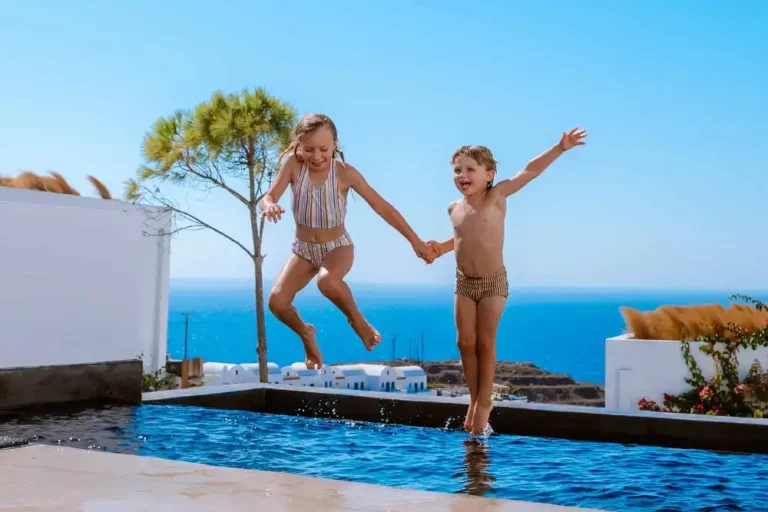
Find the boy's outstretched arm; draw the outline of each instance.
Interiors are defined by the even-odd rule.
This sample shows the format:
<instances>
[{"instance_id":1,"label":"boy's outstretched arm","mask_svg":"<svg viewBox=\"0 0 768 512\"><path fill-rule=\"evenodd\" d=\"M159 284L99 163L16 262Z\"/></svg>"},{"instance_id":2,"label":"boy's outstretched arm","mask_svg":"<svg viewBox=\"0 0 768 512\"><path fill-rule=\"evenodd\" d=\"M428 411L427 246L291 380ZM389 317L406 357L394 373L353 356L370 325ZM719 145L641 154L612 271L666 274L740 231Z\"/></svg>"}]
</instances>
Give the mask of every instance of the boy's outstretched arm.
<instances>
[{"instance_id":1,"label":"boy's outstretched arm","mask_svg":"<svg viewBox=\"0 0 768 512\"><path fill-rule=\"evenodd\" d=\"M565 152L576 146L586 144L581 140L587 136L586 130L581 130L577 127L567 133L563 132L560 142L545 152L531 160L522 171L512 178L501 181L493 188L505 197L508 197L518 191L534 179L542 174L553 162Z\"/></svg>"}]
</instances>

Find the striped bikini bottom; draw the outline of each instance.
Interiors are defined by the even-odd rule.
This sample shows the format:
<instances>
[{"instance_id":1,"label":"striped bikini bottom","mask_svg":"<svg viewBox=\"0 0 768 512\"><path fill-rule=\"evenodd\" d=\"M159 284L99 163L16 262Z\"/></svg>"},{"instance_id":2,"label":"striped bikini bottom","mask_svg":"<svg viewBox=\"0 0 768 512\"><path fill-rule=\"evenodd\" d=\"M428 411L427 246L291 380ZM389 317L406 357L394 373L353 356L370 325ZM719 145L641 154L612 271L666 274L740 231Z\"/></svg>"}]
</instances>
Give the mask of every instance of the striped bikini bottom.
<instances>
[{"instance_id":1,"label":"striped bikini bottom","mask_svg":"<svg viewBox=\"0 0 768 512\"><path fill-rule=\"evenodd\" d=\"M330 252L337 248L347 246L353 246L351 238L347 232L346 232L338 238L328 242L316 243L303 241L295 238L292 244L292 252L302 258L309 261L318 269L321 267L323 261Z\"/></svg>"},{"instance_id":2,"label":"striped bikini bottom","mask_svg":"<svg viewBox=\"0 0 768 512\"><path fill-rule=\"evenodd\" d=\"M457 269L456 278L456 289L455 293L469 298L476 302L480 302L482 298L497 296L508 298L508 281L506 269L503 265L502 267L493 273L482 276L470 276L465 274L459 269Z\"/></svg>"}]
</instances>

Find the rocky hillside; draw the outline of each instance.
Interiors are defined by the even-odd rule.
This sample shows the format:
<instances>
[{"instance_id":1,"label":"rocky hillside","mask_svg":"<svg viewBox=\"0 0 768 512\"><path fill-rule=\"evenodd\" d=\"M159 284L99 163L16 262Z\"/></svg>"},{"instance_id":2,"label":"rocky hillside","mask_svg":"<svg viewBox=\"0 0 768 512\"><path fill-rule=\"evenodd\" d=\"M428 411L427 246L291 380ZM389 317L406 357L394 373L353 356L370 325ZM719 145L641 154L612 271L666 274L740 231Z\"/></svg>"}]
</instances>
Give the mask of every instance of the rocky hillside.
<instances>
[{"instance_id":1,"label":"rocky hillside","mask_svg":"<svg viewBox=\"0 0 768 512\"><path fill-rule=\"evenodd\" d=\"M579 383L567 375L548 372L530 363L501 362L497 363L495 383L508 385L517 396L526 397L530 402L593 406L600 407L604 406L604 386L586 383ZM428 377L428 384L432 385L459 386L464 385L463 372L460 361L424 362L418 363L406 360L399 360L380 363L392 366L418 365L424 369Z\"/></svg>"}]
</instances>

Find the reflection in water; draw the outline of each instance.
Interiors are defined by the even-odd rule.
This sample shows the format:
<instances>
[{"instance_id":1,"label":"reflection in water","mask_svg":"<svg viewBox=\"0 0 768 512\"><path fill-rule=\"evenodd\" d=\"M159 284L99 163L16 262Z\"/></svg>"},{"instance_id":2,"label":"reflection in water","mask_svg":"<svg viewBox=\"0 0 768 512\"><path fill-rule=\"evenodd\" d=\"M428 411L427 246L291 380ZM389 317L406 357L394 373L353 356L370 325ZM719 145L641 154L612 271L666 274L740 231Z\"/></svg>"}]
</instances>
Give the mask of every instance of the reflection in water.
<instances>
[{"instance_id":1,"label":"reflection in water","mask_svg":"<svg viewBox=\"0 0 768 512\"><path fill-rule=\"evenodd\" d=\"M59 405L19 412L7 411L0 412L0 435L11 435L28 439L32 443L61 445L77 448L102 450L120 453L133 453L141 446L143 439L136 431L137 408L123 405L95 405L84 408L83 404L63 404Z\"/></svg>"},{"instance_id":2,"label":"reflection in water","mask_svg":"<svg viewBox=\"0 0 768 512\"><path fill-rule=\"evenodd\" d=\"M464 447L466 452L464 460L464 474L466 478L464 482L465 486L460 492L475 496L485 496L493 491L492 483L497 480L488 470L490 463L488 454L489 446L475 438L469 438L464 443Z\"/></svg>"}]
</instances>

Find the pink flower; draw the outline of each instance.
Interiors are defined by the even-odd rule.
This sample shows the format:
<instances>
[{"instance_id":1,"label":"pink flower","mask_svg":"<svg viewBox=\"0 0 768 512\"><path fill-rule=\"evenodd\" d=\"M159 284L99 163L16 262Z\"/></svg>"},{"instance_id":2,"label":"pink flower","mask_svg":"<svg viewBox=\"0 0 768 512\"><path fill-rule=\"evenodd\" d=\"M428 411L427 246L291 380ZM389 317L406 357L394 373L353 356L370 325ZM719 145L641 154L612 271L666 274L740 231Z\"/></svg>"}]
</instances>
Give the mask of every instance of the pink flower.
<instances>
[{"instance_id":1,"label":"pink flower","mask_svg":"<svg viewBox=\"0 0 768 512\"><path fill-rule=\"evenodd\" d=\"M708 386L702 389L699 394L700 398L707 400L711 398L712 398L713 394L712 389Z\"/></svg>"},{"instance_id":2,"label":"pink flower","mask_svg":"<svg viewBox=\"0 0 768 512\"><path fill-rule=\"evenodd\" d=\"M745 394L747 390L747 387L743 384L738 384L734 389L734 393L739 394Z\"/></svg>"}]
</instances>

